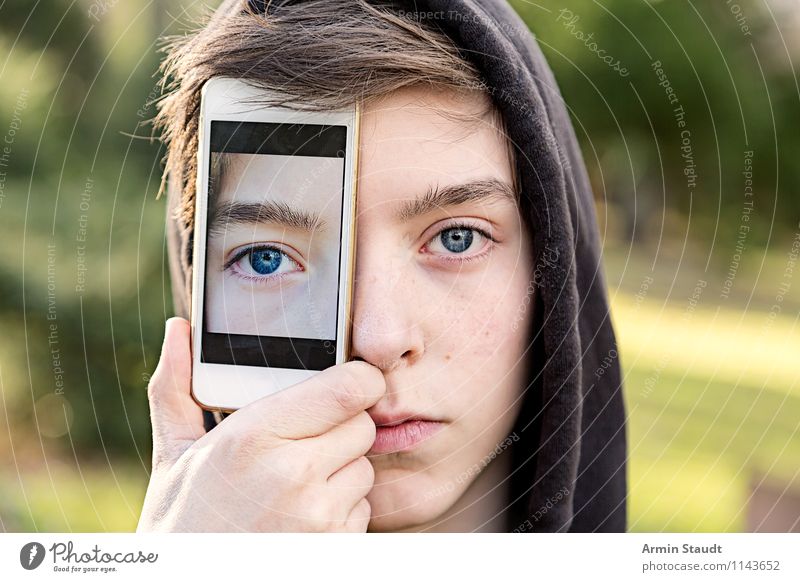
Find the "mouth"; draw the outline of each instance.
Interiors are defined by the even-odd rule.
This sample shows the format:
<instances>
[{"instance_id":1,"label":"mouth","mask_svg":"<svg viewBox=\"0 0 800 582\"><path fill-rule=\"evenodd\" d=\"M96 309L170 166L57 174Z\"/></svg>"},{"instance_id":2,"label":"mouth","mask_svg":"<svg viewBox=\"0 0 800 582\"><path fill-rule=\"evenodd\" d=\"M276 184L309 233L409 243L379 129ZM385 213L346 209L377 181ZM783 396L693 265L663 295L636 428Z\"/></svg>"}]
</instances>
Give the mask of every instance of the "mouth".
<instances>
[{"instance_id":1,"label":"mouth","mask_svg":"<svg viewBox=\"0 0 800 582\"><path fill-rule=\"evenodd\" d=\"M422 418L408 418L404 420L398 420L382 423L376 422L376 435L374 443L368 454L384 454L411 450L424 441L430 438L445 426L445 422Z\"/></svg>"}]
</instances>

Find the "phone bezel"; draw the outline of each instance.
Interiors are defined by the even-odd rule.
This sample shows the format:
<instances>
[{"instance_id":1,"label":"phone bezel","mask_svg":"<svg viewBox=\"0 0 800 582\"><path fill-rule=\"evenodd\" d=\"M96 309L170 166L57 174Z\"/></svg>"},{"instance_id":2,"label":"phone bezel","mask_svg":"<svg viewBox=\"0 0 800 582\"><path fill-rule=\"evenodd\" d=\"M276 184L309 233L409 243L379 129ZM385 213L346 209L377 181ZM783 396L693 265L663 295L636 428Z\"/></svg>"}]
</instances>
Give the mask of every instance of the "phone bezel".
<instances>
[{"instance_id":1,"label":"phone bezel","mask_svg":"<svg viewBox=\"0 0 800 582\"><path fill-rule=\"evenodd\" d=\"M355 231L357 184L359 111L357 102L351 109L335 111L314 111L254 105L260 99L265 99L264 90L243 80L225 77L215 77L206 82L202 88L197 159L197 173L193 253L191 316L192 374L191 396L203 409L227 412L234 411L261 397L267 396L313 376L318 370L292 369L200 362L200 347L202 338L206 243L210 123L214 121L231 121L341 125L347 126L347 146L345 155L342 234L339 273L339 295L336 340L336 365L350 359L350 316L356 240Z\"/></svg>"}]
</instances>

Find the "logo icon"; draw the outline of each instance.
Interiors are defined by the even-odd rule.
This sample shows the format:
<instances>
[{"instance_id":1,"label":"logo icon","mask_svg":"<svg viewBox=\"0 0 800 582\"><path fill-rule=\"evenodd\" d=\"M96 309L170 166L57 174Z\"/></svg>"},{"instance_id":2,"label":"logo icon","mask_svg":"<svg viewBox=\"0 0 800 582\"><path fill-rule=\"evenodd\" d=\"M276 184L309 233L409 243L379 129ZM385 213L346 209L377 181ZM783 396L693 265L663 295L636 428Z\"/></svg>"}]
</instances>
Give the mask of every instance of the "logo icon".
<instances>
[{"instance_id":1,"label":"logo icon","mask_svg":"<svg viewBox=\"0 0 800 582\"><path fill-rule=\"evenodd\" d=\"M20 562L23 568L27 570L32 570L40 566L44 559L46 552L44 546L37 542L29 542L23 546L20 552Z\"/></svg>"}]
</instances>

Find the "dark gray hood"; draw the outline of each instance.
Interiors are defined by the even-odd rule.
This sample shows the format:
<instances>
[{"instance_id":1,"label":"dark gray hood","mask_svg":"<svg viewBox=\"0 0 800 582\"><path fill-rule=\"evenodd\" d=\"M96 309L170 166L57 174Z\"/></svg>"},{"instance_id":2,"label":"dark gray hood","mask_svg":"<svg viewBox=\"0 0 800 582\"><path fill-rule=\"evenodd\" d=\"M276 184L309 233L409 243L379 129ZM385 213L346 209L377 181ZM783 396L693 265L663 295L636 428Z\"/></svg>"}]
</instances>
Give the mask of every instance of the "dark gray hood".
<instances>
[{"instance_id":1,"label":"dark gray hood","mask_svg":"<svg viewBox=\"0 0 800 582\"><path fill-rule=\"evenodd\" d=\"M619 361L600 259L601 249L591 188L573 129L554 78L531 32L505 0L419 0L408 3L410 10L425 11L481 71L506 122L508 135L516 146L522 213L531 230L536 273L535 314L529 350L530 383L515 431L521 438L513 445L514 467L512 489L514 500L508 531L624 531L626 527L626 434ZM177 183L169 184L168 245L176 315L189 318L191 284L191 235L173 215L181 197ZM225 1L215 17L244 8L245 0ZM208 414L209 428L215 420Z\"/></svg>"}]
</instances>

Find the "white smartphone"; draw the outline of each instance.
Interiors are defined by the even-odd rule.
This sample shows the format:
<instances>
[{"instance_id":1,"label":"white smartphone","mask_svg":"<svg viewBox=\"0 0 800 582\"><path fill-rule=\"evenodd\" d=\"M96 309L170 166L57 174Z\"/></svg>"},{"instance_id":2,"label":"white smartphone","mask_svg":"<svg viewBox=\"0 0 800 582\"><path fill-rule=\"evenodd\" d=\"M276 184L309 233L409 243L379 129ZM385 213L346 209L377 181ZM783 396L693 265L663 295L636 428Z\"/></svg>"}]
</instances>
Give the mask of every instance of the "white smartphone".
<instances>
[{"instance_id":1,"label":"white smartphone","mask_svg":"<svg viewBox=\"0 0 800 582\"><path fill-rule=\"evenodd\" d=\"M263 396L282 390L350 357L350 315L355 249L356 180L359 106L344 110L320 112L264 106L265 90L238 79L219 77L209 80L202 88L193 253L192 310L191 314L193 365L192 397L207 410L233 411Z\"/></svg>"}]
</instances>

